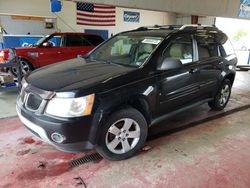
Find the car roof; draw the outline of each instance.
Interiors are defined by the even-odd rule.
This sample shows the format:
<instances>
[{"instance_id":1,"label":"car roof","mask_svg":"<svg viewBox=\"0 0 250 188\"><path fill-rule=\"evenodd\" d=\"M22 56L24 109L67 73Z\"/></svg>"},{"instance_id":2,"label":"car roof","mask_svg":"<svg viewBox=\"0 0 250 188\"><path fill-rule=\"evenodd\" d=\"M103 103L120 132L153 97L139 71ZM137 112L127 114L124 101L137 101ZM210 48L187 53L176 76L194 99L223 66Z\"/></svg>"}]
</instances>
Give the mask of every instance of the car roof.
<instances>
[{"instance_id":1,"label":"car roof","mask_svg":"<svg viewBox=\"0 0 250 188\"><path fill-rule=\"evenodd\" d=\"M94 36L98 36L100 35L90 33L76 32L55 32L50 35L57 35L70 34L75 34L88 35Z\"/></svg>"},{"instance_id":2,"label":"car roof","mask_svg":"<svg viewBox=\"0 0 250 188\"><path fill-rule=\"evenodd\" d=\"M148 36L167 37L168 35L175 34L184 34L182 33L191 34L208 34L216 36L218 42L224 43L227 39L227 37L225 33L224 33L216 27L215 26L205 25L164 25L162 26L157 25L153 26L141 27L140 28L133 30L125 32L120 33L120 35L125 35L123 34L129 35Z\"/></svg>"}]
</instances>

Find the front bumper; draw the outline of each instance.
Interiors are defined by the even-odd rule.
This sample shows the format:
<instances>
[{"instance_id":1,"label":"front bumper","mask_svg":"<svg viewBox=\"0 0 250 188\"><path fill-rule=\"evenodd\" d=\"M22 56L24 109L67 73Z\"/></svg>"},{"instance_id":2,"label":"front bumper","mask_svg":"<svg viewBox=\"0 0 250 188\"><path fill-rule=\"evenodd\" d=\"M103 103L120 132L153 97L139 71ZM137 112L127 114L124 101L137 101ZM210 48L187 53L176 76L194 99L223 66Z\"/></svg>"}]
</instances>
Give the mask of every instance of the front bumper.
<instances>
[{"instance_id":1,"label":"front bumper","mask_svg":"<svg viewBox=\"0 0 250 188\"><path fill-rule=\"evenodd\" d=\"M94 144L96 136L97 125L95 123L93 116L88 116L80 118L73 119L67 120L61 120L50 117L43 115L37 115L27 110L19 104L17 103L16 110L17 108L17 113L22 123L37 137L43 141L53 146L62 151L69 152L78 152L91 149L96 145ZM59 133L67 139L62 143L57 143L52 140L51 135L54 133Z\"/></svg>"}]
</instances>

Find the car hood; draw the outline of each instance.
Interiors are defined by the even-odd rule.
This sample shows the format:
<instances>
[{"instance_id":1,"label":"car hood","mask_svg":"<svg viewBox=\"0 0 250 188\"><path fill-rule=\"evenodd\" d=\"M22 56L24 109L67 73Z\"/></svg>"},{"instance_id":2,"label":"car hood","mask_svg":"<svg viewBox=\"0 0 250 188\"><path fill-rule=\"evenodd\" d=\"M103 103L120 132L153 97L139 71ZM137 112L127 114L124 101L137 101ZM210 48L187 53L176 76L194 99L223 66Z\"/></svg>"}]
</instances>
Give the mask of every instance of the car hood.
<instances>
[{"instance_id":1,"label":"car hood","mask_svg":"<svg viewBox=\"0 0 250 188\"><path fill-rule=\"evenodd\" d=\"M54 64L41 68L34 71L26 78L27 82L36 87L45 90L50 91L63 92L83 89L88 90L92 88L97 88L98 86L106 84L113 79L132 71L136 69L133 68L125 67L117 65L104 63L105 62L88 62L82 58L78 58L70 60Z\"/></svg>"}]
</instances>

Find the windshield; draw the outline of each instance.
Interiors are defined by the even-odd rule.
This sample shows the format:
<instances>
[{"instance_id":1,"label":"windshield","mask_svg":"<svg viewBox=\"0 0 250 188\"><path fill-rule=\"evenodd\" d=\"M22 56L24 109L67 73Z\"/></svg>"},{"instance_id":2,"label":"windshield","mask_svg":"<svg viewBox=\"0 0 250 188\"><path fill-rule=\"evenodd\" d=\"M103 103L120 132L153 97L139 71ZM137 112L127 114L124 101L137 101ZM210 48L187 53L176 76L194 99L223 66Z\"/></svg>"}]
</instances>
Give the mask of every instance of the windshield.
<instances>
[{"instance_id":1,"label":"windshield","mask_svg":"<svg viewBox=\"0 0 250 188\"><path fill-rule=\"evenodd\" d=\"M148 36L136 36L130 35L126 36L122 35L118 35L105 43L91 53L89 57L92 60L102 61L104 62L117 64L127 66L139 67L140 66L144 63L154 50L157 46L164 39L160 37Z\"/></svg>"},{"instance_id":2,"label":"windshield","mask_svg":"<svg viewBox=\"0 0 250 188\"><path fill-rule=\"evenodd\" d=\"M40 39L35 43L34 42L32 46L38 46L44 42L49 36L48 34L47 36L43 37Z\"/></svg>"}]
</instances>

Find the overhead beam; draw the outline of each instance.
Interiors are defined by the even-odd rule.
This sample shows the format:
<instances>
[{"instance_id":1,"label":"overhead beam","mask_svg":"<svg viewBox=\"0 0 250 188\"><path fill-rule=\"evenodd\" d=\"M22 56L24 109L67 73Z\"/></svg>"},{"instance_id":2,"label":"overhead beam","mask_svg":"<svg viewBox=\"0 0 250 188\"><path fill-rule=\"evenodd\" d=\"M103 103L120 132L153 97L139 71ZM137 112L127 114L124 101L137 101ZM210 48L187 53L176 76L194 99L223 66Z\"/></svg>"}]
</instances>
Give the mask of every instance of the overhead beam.
<instances>
[{"instance_id":1,"label":"overhead beam","mask_svg":"<svg viewBox=\"0 0 250 188\"><path fill-rule=\"evenodd\" d=\"M102 4L107 5L113 5L121 7L134 8L143 9L148 10L173 12L177 13L193 15L216 16L221 17L225 17L238 18L238 13L240 4L240 0L77 0L78 1L94 3Z\"/></svg>"}]
</instances>

